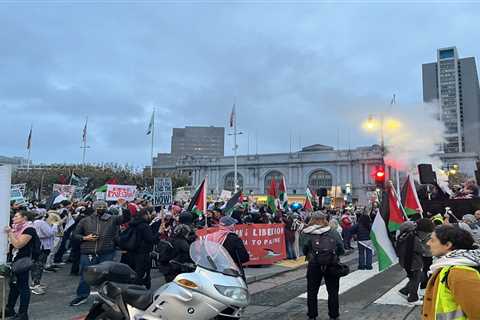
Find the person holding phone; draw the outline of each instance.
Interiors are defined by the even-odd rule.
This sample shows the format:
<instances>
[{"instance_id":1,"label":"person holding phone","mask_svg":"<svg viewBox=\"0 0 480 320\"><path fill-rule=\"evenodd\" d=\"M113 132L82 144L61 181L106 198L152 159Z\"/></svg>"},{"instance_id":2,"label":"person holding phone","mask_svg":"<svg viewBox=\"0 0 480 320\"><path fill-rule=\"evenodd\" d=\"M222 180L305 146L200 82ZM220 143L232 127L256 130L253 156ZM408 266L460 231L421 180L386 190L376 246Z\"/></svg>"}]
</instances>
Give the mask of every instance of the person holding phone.
<instances>
[{"instance_id":1,"label":"person holding phone","mask_svg":"<svg viewBox=\"0 0 480 320\"><path fill-rule=\"evenodd\" d=\"M93 206L94 214L82 219L79 223L74 232L74 238L80 242L80 281L77 290L77 297L71 301L70 306L76 306L85 303L90 293L90 288L84 279L83 274L84 269L88 266L98 264L105 261L113 261L115 254L115 238L119 230L120 225L124 224L130 221L131 215L129 210L122 210L122 214L117 216L113 216L107 212L107 203L104 201L94 201Z\"/></svg>"}]
</instances>

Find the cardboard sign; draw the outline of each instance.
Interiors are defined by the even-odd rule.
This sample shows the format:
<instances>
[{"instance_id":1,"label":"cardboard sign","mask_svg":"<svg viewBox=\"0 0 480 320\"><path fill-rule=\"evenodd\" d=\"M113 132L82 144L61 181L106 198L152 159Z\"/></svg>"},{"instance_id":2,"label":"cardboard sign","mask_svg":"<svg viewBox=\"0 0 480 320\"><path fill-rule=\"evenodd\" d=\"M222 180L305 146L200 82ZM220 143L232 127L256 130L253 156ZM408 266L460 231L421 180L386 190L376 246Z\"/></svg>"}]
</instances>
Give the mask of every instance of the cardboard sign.
<instances>
[{"instance_id":1,"label":"cardboard sign","mask_svg":"<svg viewBox=\"0 0 480 320\"><path fill-rule=\"evenodd\" d=\"M154 198L154 204L157 205L168 205L172 203L173 203L172 182L171 178L167 177L167 178L154 177L154 193L153 191Z\"/></svg>"},{"instance_id":2,"label":"cardboard sign","mask_svg":"<svg viewBox=\"0 0 480 320\"><path fill-rule=\"evenodd\" d=\"M119 199L123 199L127 201L132 201L135 199L136 189L138 187L131 185L112 185L108 184L107 187L106 195L105 200L108 201L116 201Z\"/></svg>"},{"instance_id":3,"label":"cardboard sign","mask_svg":"<svg viewBox=\"0 0 480 320\"><path fill-rule=\"evenodd\" d=\"M25 203L25 200L22 193L20 189L12 188L10 191L10 201L15 201L15 204L21 204Z\"/></svg>"},{"instance_id":4,"label":"cardboard sign","mask_svg":"<svg viewBox=\"0 0 480 320\"><path fill-rule=\"evenodd\" d=\"M13 184L11 185L11 189L19 189L24 197L26 190L26 183L22 183L20 184Z\"/></svg>"},{"instance_id":5,"label":"cardboard sign","mask_svg":"<svg viewBox=\"0 0 480 320\"><path fill-rule=\"evenodd\" d=\"M239 237L243 240L245 246L250 256L250 261L244 265L269 265L284 259L286 258L286 251L284 229L284 224L244 224L235 226L235 231ZM218 231L218 226L213 228L201 229L197 230L197 235L203 239L208 234Z\"/></svg>"},{"instance_id":6,"label":"cardboard sign","mask_svg":"<svg viewBox=\"0 0 480 320\"><path fill-rule=\"evenodd\" d=\"M57 184L53 184L53 192L57 192L61 195L70 200L72 199L73 195L75 192L75 186L71 185L65 185Z\"/></svg>"}]
</instances>

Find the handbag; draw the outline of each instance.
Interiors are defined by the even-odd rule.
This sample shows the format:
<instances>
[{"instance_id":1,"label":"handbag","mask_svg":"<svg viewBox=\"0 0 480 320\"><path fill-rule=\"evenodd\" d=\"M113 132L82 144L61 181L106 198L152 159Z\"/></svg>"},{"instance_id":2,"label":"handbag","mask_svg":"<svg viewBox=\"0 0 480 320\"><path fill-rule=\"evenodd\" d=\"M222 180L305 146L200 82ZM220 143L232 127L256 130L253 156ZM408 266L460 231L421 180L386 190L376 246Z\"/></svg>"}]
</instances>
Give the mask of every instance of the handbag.
<instances>
[{"instance_id":1,"label":"handbag","mask_svg":"<svg viewBox=\"0 0 480 320\"><path fill-rule=\"evenodd\" d=\"M19 274L27 271L31 269L33 265L33 262L31 258L29 257L23 257L19 259L12 263L11 268L12 272L15 274Z\"/></svg>"},{"instance_id":2,"label":"handbag","mask_svg":"<svg viewBox=\"0 0 480 320\"><path fill-rule=\"evenodd\" d=\"M342 277L346 276L350 273L350 269L348 265L343 263L340 263L340 262L330 267L329 273L333 276L338 277Z\"/></svg>"}]
</instances>

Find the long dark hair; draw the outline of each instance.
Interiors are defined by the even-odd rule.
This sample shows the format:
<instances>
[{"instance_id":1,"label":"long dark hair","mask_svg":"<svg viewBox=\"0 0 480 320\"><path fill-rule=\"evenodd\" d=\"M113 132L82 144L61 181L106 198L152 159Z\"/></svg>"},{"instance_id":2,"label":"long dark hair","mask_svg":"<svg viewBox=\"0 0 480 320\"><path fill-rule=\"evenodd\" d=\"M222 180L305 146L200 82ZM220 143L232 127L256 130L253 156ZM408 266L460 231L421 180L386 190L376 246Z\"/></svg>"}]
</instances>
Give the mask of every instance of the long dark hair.
<instances>
[{"instance_id":1,"label":"long dark hair","mask_svg":"<svg viewBox=\"0 0 480 320\"><path fill-rule=\"evenodd\" d=\"M441 244L445 245L449 242L452 243L452 250L456 250L460 249L471 250L476 248L472 235L467 231L457 226L449 225L441 225L436 227L434 231L436 236L439 240Z\"/></svg>"}]
</instances>

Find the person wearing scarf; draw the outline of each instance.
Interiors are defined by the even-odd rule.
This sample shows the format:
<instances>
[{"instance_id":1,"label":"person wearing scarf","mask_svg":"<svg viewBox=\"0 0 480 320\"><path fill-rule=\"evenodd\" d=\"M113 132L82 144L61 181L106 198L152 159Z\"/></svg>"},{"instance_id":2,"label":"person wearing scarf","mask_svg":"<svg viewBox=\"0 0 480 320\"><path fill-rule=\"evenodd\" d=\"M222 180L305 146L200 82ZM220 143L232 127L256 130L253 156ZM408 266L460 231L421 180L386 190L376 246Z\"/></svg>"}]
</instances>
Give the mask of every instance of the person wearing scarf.
<instances>
[{"instance_id":1,"label":"person wearing scarf","mask_svg":"<svg viewBox=\"0 0 480 320\"><path fill-rule=\"evenodd\" d=\"M242 271L242 277L244 277L243 269L242 265L250 260L248 252L245 247L243 242L238 236L235 232L235 224L239 221L229 216L222 216L219 221L219 230L206 236L206 240L218 243L222 245L227 251L240 270Z\"/></svg>"},{"instance_id":2,"label":"person wearing scarf","mask_svg":"<svg viewBox=\"0 0 480 320\"><path fill-rule=\"evenodd\" d=\"M469 320L480 319L480 305L477 300L480 295L480 249L474 245L474 241L472 236L469 232L454 225L442 225L436 227L428 244L435 259L430 269L431 277L428 283L425 293L422 316L422 320L436 320L440 319L457 320Z\"/></svg>"},{"instance_id":3,"label":"person wearing scarf","mask_svg":"<svg viewBox=\"0 0 480 320\"><path fill-rule=\"evenodd\" d=\"M38 237L32 223L28 221L29 212L25 211L19 211L14 215L12 228L6 226L5 231L8 235L9 244L13 247L13 263L14 263L22 258L30 257L31 259L33 252L33 242L34 237ZM5 310L5 317L15 317L12 319L21 320L28 320L28 310L30 299L29 276L30 270L25 270L27 271L15 274L16 281L10 281L10 291L8 297L8 301ZM20 296L20 305L18 314L15 313L14 309L16 302Z\"/></svg>"}]
</instances>

